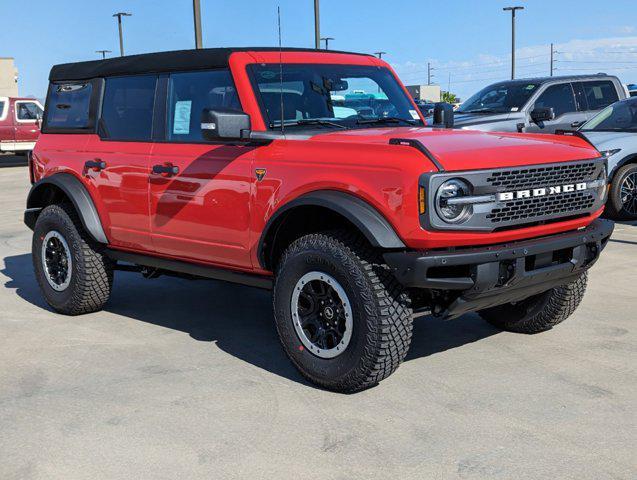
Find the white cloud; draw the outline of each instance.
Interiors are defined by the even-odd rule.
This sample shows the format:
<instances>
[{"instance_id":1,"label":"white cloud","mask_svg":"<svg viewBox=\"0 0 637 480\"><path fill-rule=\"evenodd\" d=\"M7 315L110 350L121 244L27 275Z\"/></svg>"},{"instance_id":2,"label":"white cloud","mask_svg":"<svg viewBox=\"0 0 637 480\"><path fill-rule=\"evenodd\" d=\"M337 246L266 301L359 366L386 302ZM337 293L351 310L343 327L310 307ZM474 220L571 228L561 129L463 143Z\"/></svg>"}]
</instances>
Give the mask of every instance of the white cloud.
<instances>
[{"instance_id":1,"label":"white cloud","mask_svg":"<svg viewBox=\"0 0 637 480\"><path fill-rule=\"evenodd\" d=\"M581 74L603 72L616 75L625 83L634 83L637 79L637 36L625 36L594 39L575 39L555 45L555 75L568 74ZM446 90L451 74L451 90L464 98L490 83L510 78L510 54L497 55L485 53L468 60L446 60L432 58L430 61L434 69L434 80ZM547 76L550 70L550 44L521 47L516 50L516 77ZM406 84L423 83L427 81L427 62L407 62L395 66L400 77Z\"/></svg>"}]
</instances>

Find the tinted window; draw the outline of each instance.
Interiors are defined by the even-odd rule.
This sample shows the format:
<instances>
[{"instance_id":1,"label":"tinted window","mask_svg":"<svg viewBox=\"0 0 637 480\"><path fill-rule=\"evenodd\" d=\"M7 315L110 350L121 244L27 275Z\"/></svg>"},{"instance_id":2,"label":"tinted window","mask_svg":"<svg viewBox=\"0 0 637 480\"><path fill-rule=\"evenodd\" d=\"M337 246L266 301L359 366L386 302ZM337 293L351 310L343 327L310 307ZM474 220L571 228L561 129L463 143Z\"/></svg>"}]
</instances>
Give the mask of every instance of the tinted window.
<instances>
[{"instance_id":1,"label":"tinted window","mask_svg":"<svg viewBox=\"0 0 637 480\"><path fill-rule=\"evenodd\" d=\"M101 118L100 132L108 138L126 140L145 140L151 137L156 76L147 76L115 77L106 79Z\"/></svg>"},{"instance_id":2,"label":"tinted window","mask_svg":"<svg viewBox=\"0 0 637 480\"><path fill-rule=\"evenodd\" d=\"M167 139L175 141L202 141L201 126L201 116L203 109L224 108L236 109L240 110L241 106L229 70L224 70L183 73L175 73L170 76L168 95L167 122Z\"/></svg>"},{"instance_id":3,"label":"tinted window","mask_svg":"<svg viewBox=\"0 0 637 480\"><path fill-rule=\"evenodd\" d=\"M5 106L5 102L4 101L0 101L0 119L3 115Z\"/></svg>"},{"instance_id":4,"label":"tinted window","mask_svg":"<svg viewBox=\"0 0 637 480\"><path fill-rule=\"evenodd\" d=\"M633 98L615 103L607 107L596 115L582 127L582 131L626 131L637 132L637 98Z\"/></svg>"},{"instance_id":5,"label":"tinted window","mask_svg":"<svg viewBox=\"0 0 637 480\"><path fill-rule=\"evenodd\" d=\"M92 84L88 83L84 84L50 84L45 115L45 123L47 127L71 129L76 129L87 128L89 125L89 110L92 91Z\"/></svg>"},{"instance_id":6,"label":"tinted window","mask_svg":"<svg viewBox=\"0 0 637 480\"><path fill-rule=\"evenodd\" d=\"M614 85L611 81L593 81L582 83L589 110L597 110L605 107L619 100L617 92Z\"/></svg>"},{"instance_id":7,"label":"tinted window","mask_svg":"<svg viewBox=\"0 0 637 480\"><path fill-rule=\"evenodd\" d=\"M462 113L500 113L515 112L521 110L524 106L529 98L537 91L539 84L535 83L517 82L504 82L491 85L478 92L465 101L458 111Z\"/></svg>"},{"instance_id":8,"label":"tinted window","mask_svg":"<svg viewBox=\"0 0 637 480\"><path fill-rule=\"evenodd\" d=\"M17 109L16 113L18 120L26 120L24 121L33 120L37 120L37 118L41 117L42 111L36 103L32 102L20 102L16 104Z\"/></svg>"},{"instance_id":9,"label":"tinted window","mask_svg":"<svg viewBox=\"0 0 637 480\"><path fill-rule=\"evenodd\" d=\"M554 85L547 88L538 98L535 103L534 108L540 108L538 107L548 108L552 107L556 117L566 113L573 112L577 110L572 89L570 83L564 84Z\"/></svg>"}]
</instances>

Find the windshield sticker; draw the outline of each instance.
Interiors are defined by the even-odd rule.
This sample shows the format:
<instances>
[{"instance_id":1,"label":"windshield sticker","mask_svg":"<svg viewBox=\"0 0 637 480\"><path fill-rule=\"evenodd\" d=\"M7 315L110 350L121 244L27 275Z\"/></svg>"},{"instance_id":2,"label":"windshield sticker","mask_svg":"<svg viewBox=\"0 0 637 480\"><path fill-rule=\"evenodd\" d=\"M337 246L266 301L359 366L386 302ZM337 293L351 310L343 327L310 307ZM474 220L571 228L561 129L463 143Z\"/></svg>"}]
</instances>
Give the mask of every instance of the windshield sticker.
<instances>
[{"instance_id":1,"label":"windshield sticker","mask_svg":"<svg viewBox=\"0 0 637 480\"><path fill-rule=\"evenodd\" d=\"M517 107L512 107L511 110L512 112L516 112L520 109Z\"/></svg>"},{"instance_id":2,"label":"windshield sticker","mask_svg":"<svg viewBox=\"0 0 637 480\"><path fill-rule=\"evenodd\" d=\"M526 86L526 90L531 90L535 89L536 85L532 84L530 84Z\"/></svg>"},{"instance_id":3,"label":"windshield sticker","mask_svg":"<svg viewBox=\"0 0 637 480\"><path fill-rule=\"evenodd\" d=\"M420 116L418 114L416 110L409 110L409 112L414 120L420 120Z\"/></svg>"},{"instance_id":4,"label":"windshield sticker","mask_svg":"<svg viewBox=\"0 0 637 480\"><path fill-rule=\"evenodd\" d=\"M175 105L174 113L173 128L173 134L177 135L190 133L190 124L192 101L188 100L189 101L177 101Z\"/></svg>"}]
</instances>

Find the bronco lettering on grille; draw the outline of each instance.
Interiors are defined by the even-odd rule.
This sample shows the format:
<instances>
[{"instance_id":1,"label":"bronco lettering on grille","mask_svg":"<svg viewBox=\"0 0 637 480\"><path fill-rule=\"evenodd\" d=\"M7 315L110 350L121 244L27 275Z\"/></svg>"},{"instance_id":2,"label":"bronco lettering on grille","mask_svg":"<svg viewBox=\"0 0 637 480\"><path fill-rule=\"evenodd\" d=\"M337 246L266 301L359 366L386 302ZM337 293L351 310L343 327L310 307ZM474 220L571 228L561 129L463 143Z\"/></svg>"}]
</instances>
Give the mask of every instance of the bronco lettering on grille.
<instances>
[{"instance_id":1,"label":"bronco lettering on grille","mask_svg":"<svg viewBox=\"0 0 637 480\"><path fill-rule=\"evenodd\" d=\"M498 201L506 201L525 198L539 197L558 194L585 190L589 188L586 182L580 182L573 184L568 184L543 188L537 188L507 192L502 192L497 194Z\"/></svg>"}]
</instances>

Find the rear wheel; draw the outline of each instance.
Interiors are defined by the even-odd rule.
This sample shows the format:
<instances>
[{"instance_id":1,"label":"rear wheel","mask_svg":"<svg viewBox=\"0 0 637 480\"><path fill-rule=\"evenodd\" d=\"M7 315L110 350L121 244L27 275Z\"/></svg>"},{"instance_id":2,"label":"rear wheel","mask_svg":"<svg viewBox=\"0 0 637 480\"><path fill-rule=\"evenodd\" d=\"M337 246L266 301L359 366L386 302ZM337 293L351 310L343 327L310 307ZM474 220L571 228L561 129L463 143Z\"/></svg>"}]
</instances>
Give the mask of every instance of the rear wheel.
<instances>
[{"instance_id":1,"label":"rear wheel","mask_svg":"<svg viewBox=\"0 0 637 480\"><path fill-rule=\"evenodd\" d=\"M608 203L609 211L612 217L616 219L637 220L637 164L630 164L624 166L618 170L611 185Z\"/></svg>"},{"instance_id":2,"label":"rear wheel","mask_svg":"<svg viewBox=\"0 0 637 480\"><path fill-rule=\"evenodd\" d=\"M304 236L292 243L283 255L277 270L274 294L275 321L282 344L289 358L304 376L314 383L334 391L351 392L361 390L374 385L394 372L404 358L410 345L412 330L412 314L408 296L379 257L361 237L345 232L329 232Z\"/></svg>"},{"instance_id":3,"label":"rear wheel","mask_svg":"<svg viewBox=\"0 0 637 480\"><path fill-rule=\"evenodd\" d=\"M478 312L481 317L498 328L512 332L532 334L549 330L569 317L578 307L585 293L587 282L587 275L585 271L580 277L569 283L534 296L519 302L506 304L483 310Z\"/></svg>"},{"instance_id":4,"label":"rear wheel","mask_svg":"<svg viewBox=\"0 0 637 480\"><path fill-rule=\"evenodd\" d=\"M36 220L32 244L32 258L37 281L48 304L58 312L69 315L77 315L101 310L109 297L113 282L113 262L102 254L98 246L84 231L77 215L72 206L66 204L46 206Z\"/></svg>"}]
</instances>

